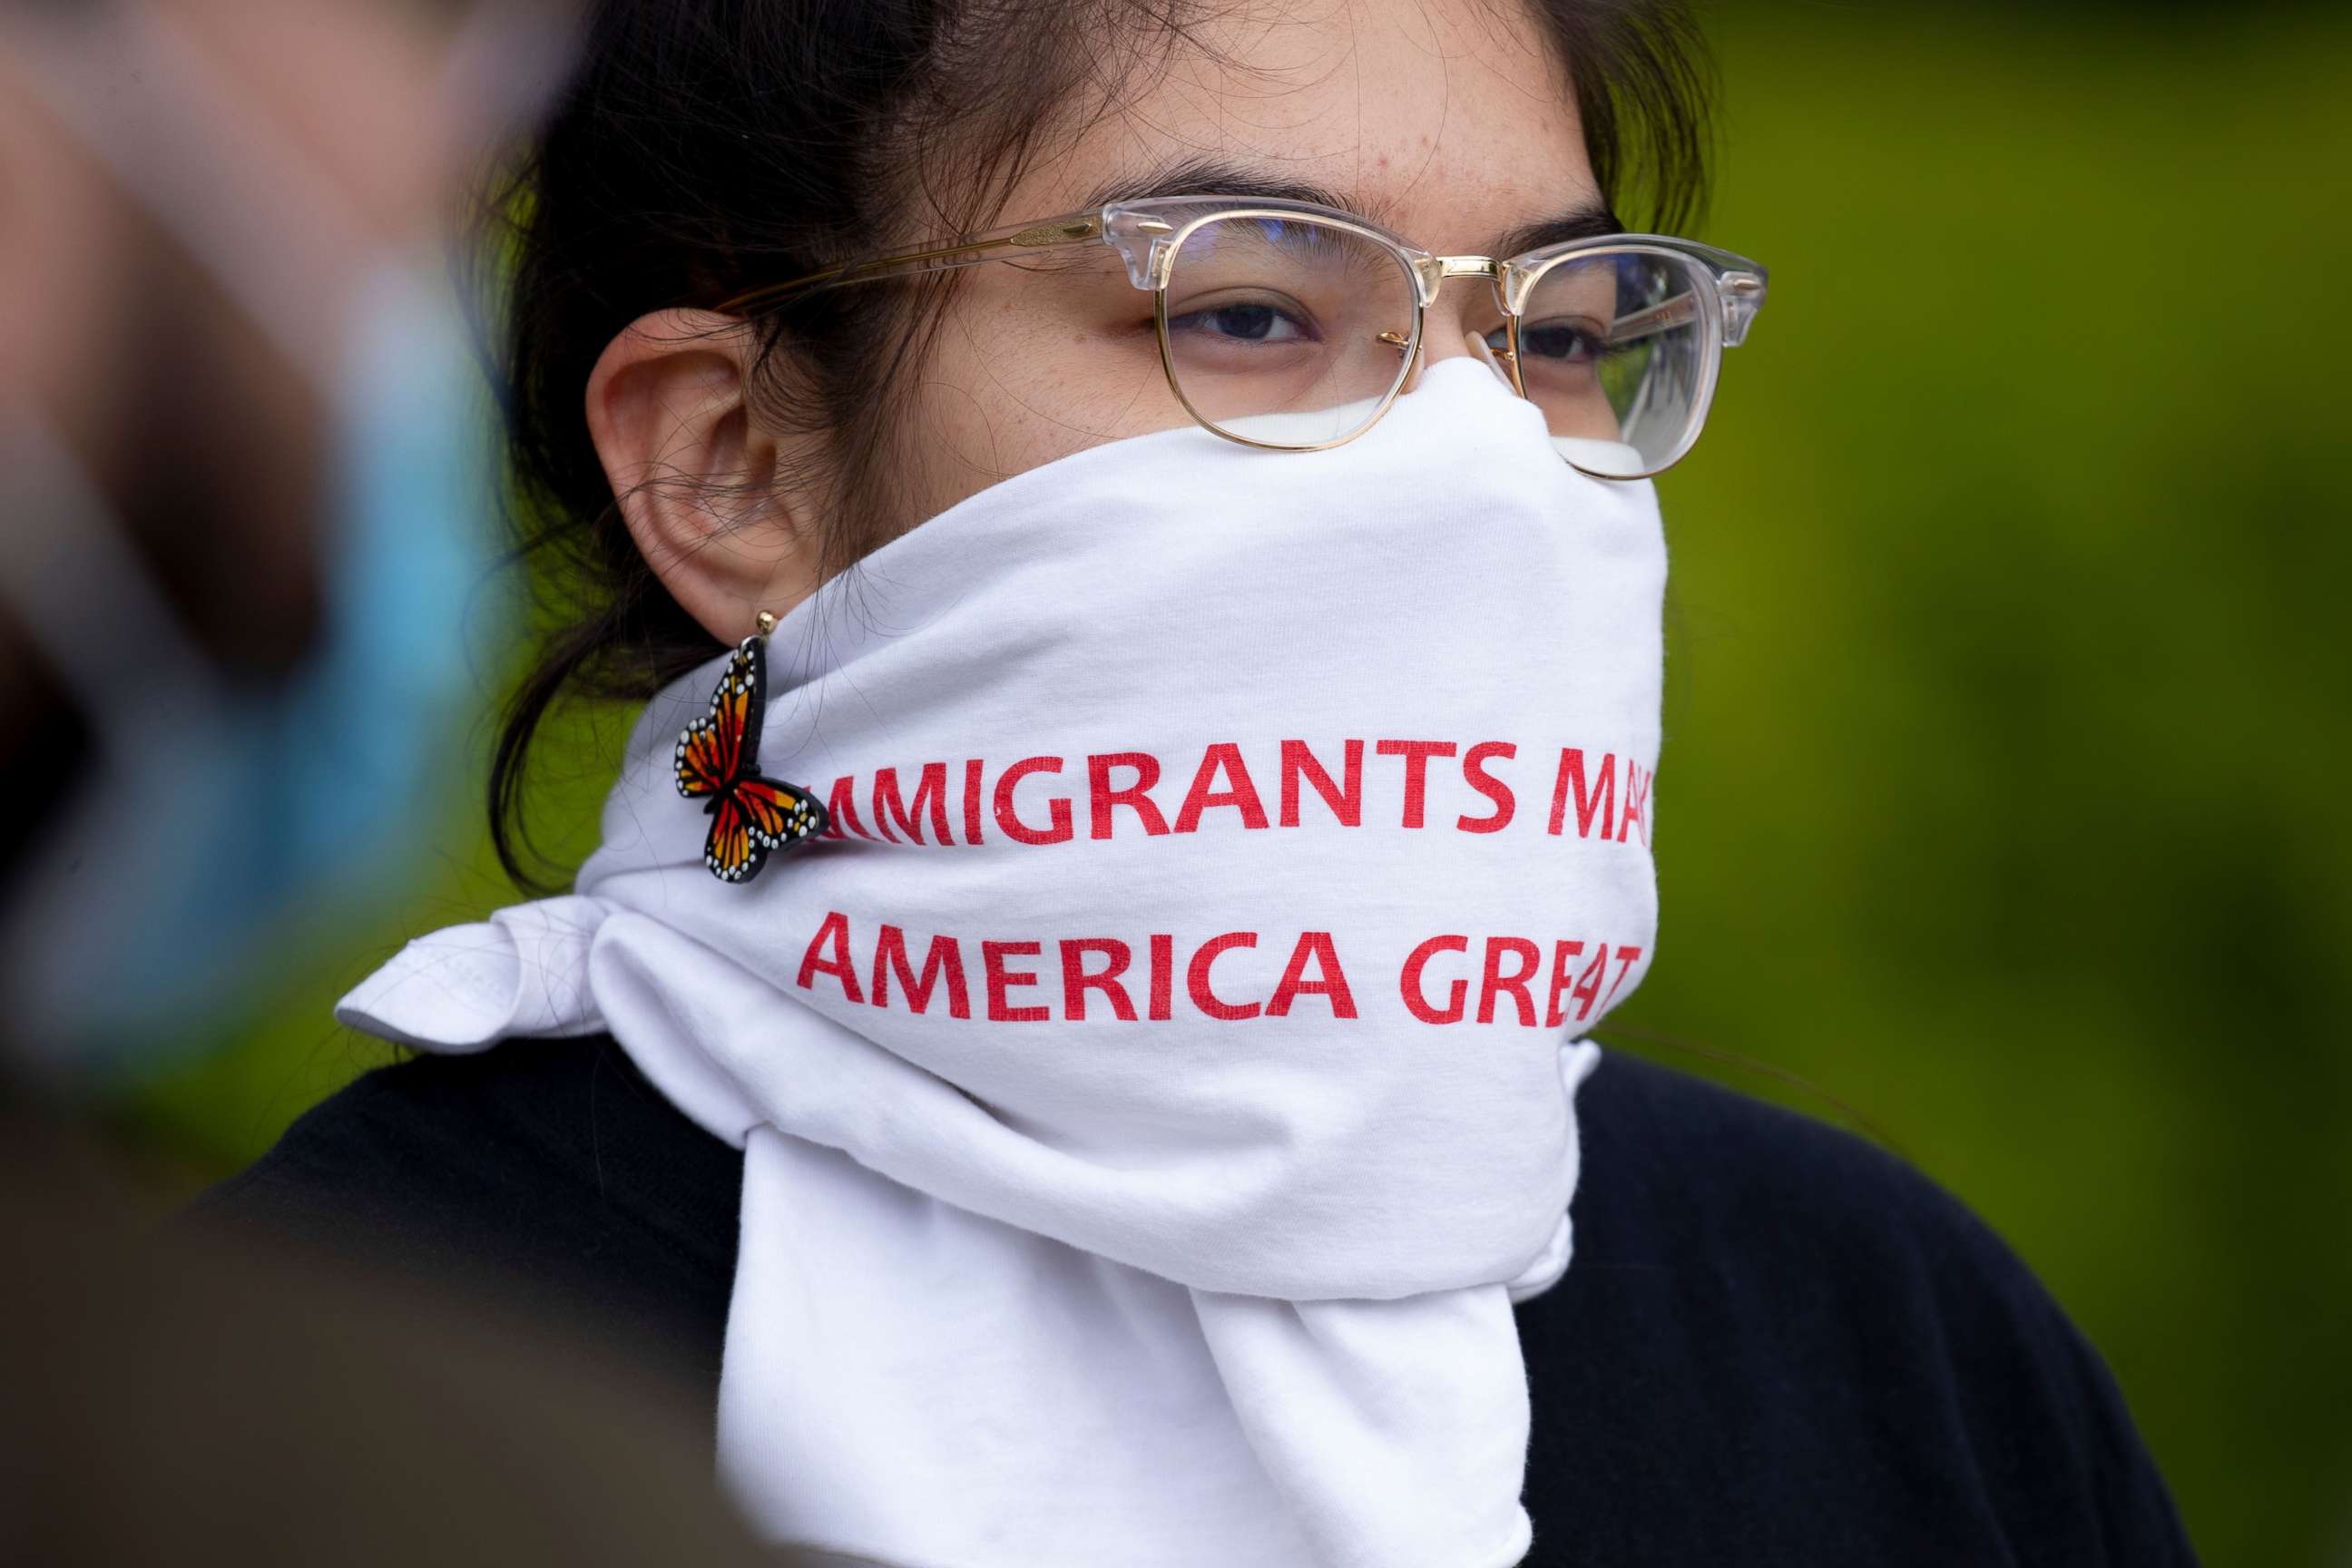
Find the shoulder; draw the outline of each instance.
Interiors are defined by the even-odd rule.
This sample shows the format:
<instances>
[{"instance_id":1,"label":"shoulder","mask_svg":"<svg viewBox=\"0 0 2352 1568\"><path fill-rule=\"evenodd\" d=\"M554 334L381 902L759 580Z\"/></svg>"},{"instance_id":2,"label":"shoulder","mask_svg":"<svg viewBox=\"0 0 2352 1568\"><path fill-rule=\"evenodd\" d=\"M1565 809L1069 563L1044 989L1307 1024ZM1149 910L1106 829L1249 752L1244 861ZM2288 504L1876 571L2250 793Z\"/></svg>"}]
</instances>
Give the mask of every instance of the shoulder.
<instances>
[{"instance_id":1,"label":"shoulder","mask_svg":"<svg viewBox=\"0 0 2352 1568\"><path fill-rule=\"evenodd\" d=\"M191 1228L225 1226L348 1256L373 1266L512 1298L652 1342L658 1350L715 1374L733 1270L741 1156L670 1107L609 1038L508 1041L477 1056L418 1057L368 1072L300 1117L257 1163L198 1197L181 1221Z\"/></svg>"},{"instance_id":2,"label":"shoulder","mask_svg":"<svg viewBox=\"0 0 2352 1568\"><path fill-rule=\"evenodd\" d=\"M1846 1131L1636 1058L1612 1053L1579 1091L1583 1167L1573 1208L1574 1258L1561 1284L1517 1310L1536 1400L1529 1508L1547 1489L1587 1517L1645 1518L1639 1539L1656 1555L1659 1529L1691 1532L1683 1547L1702 1555L1739 1543L1746 1562L2190 1562L2168 1494L2105 1366L2028 1268L1982 1219L1907 1163ZM1706 1506L1673 1504L1704 1483Z\"/></svg>"},{"instance_id":3,"label":"shoulder","mask_svg":"<svg viewBox=\"0 0 2352 1568\"><path fill-rule=\"evenodd\" d=\"M1576 1213L1578 1247L1656 1248L1667 1243L1726 1241L1766 1251L1776 1270L1850 1264L1867 1257L1885 1264L1916 1258L1941 1279L1979 1289L2039 1292L2030 1275L1994 1233L1959 1201L1900 1157L1841 1128L1637 1057L1612 1052L1579 1093L1579 1123L1591 1184L1580 1187Z\"/></svg>"}]
</instances>

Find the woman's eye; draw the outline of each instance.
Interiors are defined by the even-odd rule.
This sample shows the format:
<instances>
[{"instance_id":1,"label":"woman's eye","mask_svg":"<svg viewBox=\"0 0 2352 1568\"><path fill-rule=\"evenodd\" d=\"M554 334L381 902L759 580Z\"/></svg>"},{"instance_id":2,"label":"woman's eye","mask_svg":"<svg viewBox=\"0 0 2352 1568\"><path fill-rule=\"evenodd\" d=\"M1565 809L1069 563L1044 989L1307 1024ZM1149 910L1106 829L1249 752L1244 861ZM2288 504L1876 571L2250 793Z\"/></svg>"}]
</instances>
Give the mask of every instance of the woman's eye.
<instances>
[{"instance_id":1,"label":"woman's eye","mask_svg":"<svg viewBox=\"0 0 2352 1568\"><path fill-rule=\"evenodd\" d=\"M1601 358L1601 342L1598 333L1586 325L1562 321L1546 321L1521 325L1520 352L1525 358L1561 363L1590 362Z\"/></svg>"},{"instance_id":2,"label":"woman's eye","mask_svg":"<svg viewBox=\"0 0 2352 1568\"><path fill-rule=\"evenodd\" d=\"M1201 333L1213 338L1254 343L1275 343L1302 342L1312 336L1302 322L1281 307L1265 301L1234 301L1197 310L1170 319L1171 330Z\"/></svg>"}]
</instances>

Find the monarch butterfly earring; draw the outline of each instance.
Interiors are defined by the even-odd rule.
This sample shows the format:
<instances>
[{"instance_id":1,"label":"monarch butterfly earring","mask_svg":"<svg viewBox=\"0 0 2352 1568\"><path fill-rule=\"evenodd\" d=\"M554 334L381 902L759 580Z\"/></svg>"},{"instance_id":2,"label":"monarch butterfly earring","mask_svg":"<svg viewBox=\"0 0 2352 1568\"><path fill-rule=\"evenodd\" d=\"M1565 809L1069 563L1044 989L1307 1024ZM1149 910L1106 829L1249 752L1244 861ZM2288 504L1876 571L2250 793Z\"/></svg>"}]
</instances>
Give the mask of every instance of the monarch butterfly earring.
<instances>
[{"instance_id":1,"label":"monarch butterfly earring","mask_svg":"<svg viewBox=\"0 0 2352 1568\"><path fill-rule=\"evenodd\" d=\"M683 797L705 800L704 810L712 819L705 847L704 864L721 881L744 882L759 873L772 851L786 850L826 830L830 820L824 805L804 788L758 774L757 759L765 700L765 646L777 622L774 615L761 610L757 618L758 630L737 646L711 697L708 714L691 722L680 735L676 749L677 785Z\"/></svg>"}]
</instances>

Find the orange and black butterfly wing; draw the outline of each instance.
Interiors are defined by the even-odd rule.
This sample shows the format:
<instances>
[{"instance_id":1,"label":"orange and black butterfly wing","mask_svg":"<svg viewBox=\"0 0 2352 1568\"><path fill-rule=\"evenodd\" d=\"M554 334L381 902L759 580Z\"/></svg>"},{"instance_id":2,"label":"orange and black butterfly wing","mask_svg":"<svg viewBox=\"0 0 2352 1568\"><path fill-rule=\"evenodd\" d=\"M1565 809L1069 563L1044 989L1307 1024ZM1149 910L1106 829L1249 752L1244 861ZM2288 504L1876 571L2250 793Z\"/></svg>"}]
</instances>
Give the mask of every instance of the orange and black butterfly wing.
<instances>
[{"instance_id":1,"label":"orange and black butterfly wing","mask_svg":"<svg viewBox=\"0 0 2352 1568\"><path fill-rule=\"evenodd\" d=\"M765 839L770 848L786 848L825 831L829 822L825 807L810 792L782 781L753 775L740 781L732 795L753 837Z\"/></svg>"},{"instance_id":2,"label":"orange and black butterfly wing","mask_svg":"<svg viewBox=\"0 0 2352 1568\"><path fill-rule=\"evenodd\" d=\"M760 695L764 680L764 658L760 638L754 637L739 645L712 695L708 714L691 722L679 737L675 752L677 787L688 799L722 795L740 777L750 772L759 742L762 705Z\"/></svg>"},{"instance_id":3,"label":"orange and black butterfly wing","mask_svg":"<svg viewBox=\"0 0 2352 1568\"><path fill-rule=\"evenodd\" d=\"M706 842L705 861L707 868L722 880L733 882L745 881L759 872L772 847L771 843L754 834L733 790L714 801L711 824Z\"/></svg>"}]
</instances>

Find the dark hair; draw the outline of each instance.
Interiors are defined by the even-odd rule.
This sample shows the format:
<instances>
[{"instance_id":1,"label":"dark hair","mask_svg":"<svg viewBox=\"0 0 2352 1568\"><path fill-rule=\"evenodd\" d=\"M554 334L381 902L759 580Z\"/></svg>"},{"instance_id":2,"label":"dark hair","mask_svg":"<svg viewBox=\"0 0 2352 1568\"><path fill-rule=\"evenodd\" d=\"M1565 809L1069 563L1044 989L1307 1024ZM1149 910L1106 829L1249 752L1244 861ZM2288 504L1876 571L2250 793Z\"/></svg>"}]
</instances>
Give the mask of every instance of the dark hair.
<instances>
[{"instance_id":1,"label":"dark hair","mask_svg":"<svg viewBox=\"0 0 2352 1568\"><path fill-rule=\"evenodd\" d=\"M741 289L819 268L877 245L968 230L992 210L1053 129L1085 123L1148 51L1175 44L1216 0L598 0L590 9L579 68L532 149L496 185L483 209L502 242L485 248L503 269L499 367L519 557L529 568L538 636L530 668L502 710L488 787L492 836L502 865L526 889L540 885L522 807L532 741L560 698L641 700L718 649L659 584L627 532L583 419L584 387L605 345L646 311L709 303ZM824 434L843 508L820 543L820 571L842 571L881 542L891 479L892 371L924 352L922 331L955 275L911 285L825 291L760 316L760 353L746 386L767 416ZM1703 52L1685 0L1533 0L1567 66L1592 168L1604 196L1660 229L1694 218L1704 198L1707 88Z\"/></svg>"}]
</instances>

